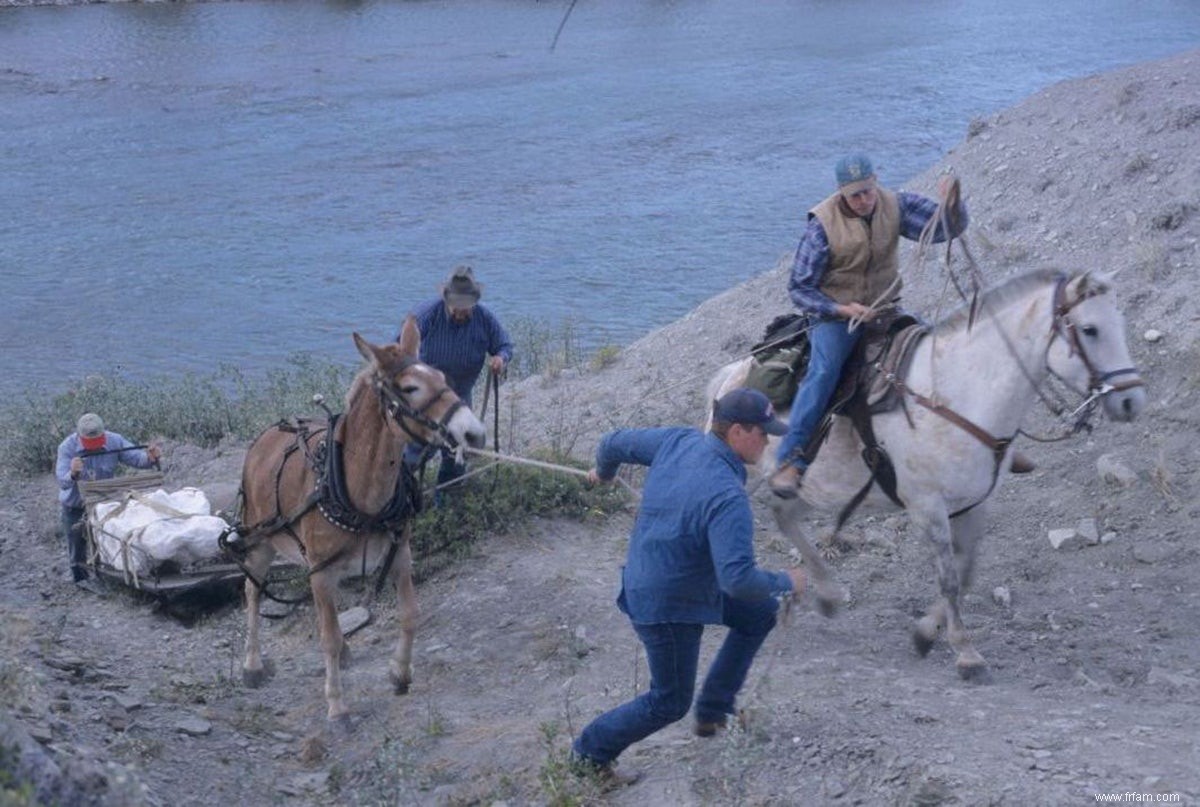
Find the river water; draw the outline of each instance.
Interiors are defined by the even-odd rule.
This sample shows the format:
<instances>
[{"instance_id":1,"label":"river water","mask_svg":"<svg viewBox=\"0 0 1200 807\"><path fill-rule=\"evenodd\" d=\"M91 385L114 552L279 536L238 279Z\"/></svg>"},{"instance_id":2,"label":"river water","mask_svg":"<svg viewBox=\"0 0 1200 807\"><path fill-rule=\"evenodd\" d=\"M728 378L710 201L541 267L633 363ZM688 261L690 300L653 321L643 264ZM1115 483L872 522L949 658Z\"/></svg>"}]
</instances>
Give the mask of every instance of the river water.
<instances>
[{"instance_id":1,"label":"river water","mask_svg":"<svg viewBox=\"0 0 1200 807\"><path fill-rule=\"evenodd\" d=\"M899 187L963 139L970 119L997 111L1054 82L1176 53L1200 44L1200 4L1192 0L841 0L580 0L553 51L550 46L567 4L532 0L255 2L0 8L0 390L59 389L90 372L116 371L140 378L230 364L259 373L297 351L355 363L350 331L388 340L408 307L427 297L454 264L470 262L485 285L485 299L506 321L571 322L587 347L624 343L680 316L708 297L769 268L796 244L805 208L830 191L835 158L852 149L870 152L885 183Z\"/></svg>"}]
</instances>

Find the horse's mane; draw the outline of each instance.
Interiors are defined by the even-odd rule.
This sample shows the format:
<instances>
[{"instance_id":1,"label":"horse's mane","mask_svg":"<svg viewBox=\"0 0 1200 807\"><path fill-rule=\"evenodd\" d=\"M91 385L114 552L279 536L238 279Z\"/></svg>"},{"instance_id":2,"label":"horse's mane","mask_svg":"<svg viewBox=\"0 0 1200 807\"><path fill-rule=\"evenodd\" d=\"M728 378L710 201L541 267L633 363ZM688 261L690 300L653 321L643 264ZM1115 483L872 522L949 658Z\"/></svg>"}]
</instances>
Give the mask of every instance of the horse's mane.
<instances>
[{"instance_id":1,"label":"horse's mane","mask_svg":"<svg viewBox=\"0 0 1200 807\"><path fill-rule=\"evenodd\" d=\"M368 383L373 371L372 363L366 362L351 382L345 396L345 402L347 411L363 385Z\"/></svg>"},{"instance_id":2,"label":"horse's mane","mask_svg":"<svg viewBox=\"0 0 1200 807\"><path fill-rule=\"evenodd\" d=\"M1044 268L1018 275L986 289L979 296L976 308L976 319L985 311L998 311L1013 301L1025 297L1032 291L1056 281L1065 275L1073 277L1079 273L1067 273L1060 269ZM941 334L967 327L972 307L969 302L964 302L934 325L934 332Z\"/></svg>"}]
</instances>

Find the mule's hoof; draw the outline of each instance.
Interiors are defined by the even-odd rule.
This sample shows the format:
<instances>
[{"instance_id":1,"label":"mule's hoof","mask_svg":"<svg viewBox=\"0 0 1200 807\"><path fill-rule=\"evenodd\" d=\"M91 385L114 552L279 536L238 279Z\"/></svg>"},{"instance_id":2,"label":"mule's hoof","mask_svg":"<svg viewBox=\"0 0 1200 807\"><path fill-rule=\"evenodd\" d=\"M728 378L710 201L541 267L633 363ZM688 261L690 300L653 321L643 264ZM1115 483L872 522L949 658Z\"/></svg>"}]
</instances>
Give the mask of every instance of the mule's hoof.
<instances>
[{"instance_id":1,"label":"mule's hoof","mask_svg":"<svg viewBox=\"0 0 1200 807\"><path fill-rule=\"evenodd\" d=\"M331 712L328 716L328 721L334 733L344 738L349 737L353 732L355 725L348 710L344 710L336 713Z\"/></svg>"},{"instance_id":2,"label":"mule's hoof","mask_svg":"<svg viewBox=\"0 0 1200 807\"><path fill-rule=\"evenodd\" d=\"M393 688L394 694L399 695L404 695L408 693L413 679L411 667L404 673L399 672L397 667L393 667L389 669L389 675Z\"/></svg>"},{"instance_id":3,"label":"mule's hoof","mask_svg":"<svg viewBox=\"0 0 1200 807\"><path fill-rule=\"evenodd\" d=\"M992 676L989 667L985 664L958 664L957 668L960 678L965 681L976 684L985 685L992 683Z\"/></svg>"},{"instance_id":4,"label":"mule's hoof","mask_svg":"<svg viewBox=\"0 0 1200 807\"><path fill-rule=\"evenodd\" d=\"M343 642L343 644L339 654L339 668L343 670L347 669L350 665L352 660L352 655L348 643Z\"/></svg>"},{"instance_id":5,"label":"mule's hoof","mask_svg":"<svg viewBox=\"0 0 1200 807\"><path fill-rule=\"evenodd\" d=\"M269 678L268 670L264 667L257 670L243 669L243 685L248 688L255 689L264 685Z\"/></svg>"},{"instance_id":6,"label":"mule's hoof","mask_svg":"<svg viewBox=\"0 0 1200 807\"><path fill-rule=\"evenodd\" d=\"M835 598L819 597L816 600L819 613L826 618L831 618L835 616L840 605L841 601Z\"/></svg>"}]
</instances>

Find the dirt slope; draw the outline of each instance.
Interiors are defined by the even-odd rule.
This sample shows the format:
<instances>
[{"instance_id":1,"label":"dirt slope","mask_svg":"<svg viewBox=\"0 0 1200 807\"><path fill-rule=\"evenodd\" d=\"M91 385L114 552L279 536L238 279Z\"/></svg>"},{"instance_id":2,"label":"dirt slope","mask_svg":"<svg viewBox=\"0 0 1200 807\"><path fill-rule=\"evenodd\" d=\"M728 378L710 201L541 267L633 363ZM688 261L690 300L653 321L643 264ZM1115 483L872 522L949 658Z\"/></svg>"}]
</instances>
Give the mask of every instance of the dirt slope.
<instances>
[{"instance_id":1,"label":"dirt slope","mask_svg":"<svg viewBox=\"0 0 1200 807\"><path fill-rule=\"evenodd\" d=\"M1147 411L1135 425L1102 424L1092 436L1053 446L1025 446L1041 466L1031 477L1008 479L999 491L966 616L995 676L990 686L961 684L943 644L922 660L909 647L908 625L935 591L928 550L908 536L902 516L858 521L849 532L854 544L832 565L853 599L834 620L822 619L802 603L769 641L744 693L749 727L709 740L694 739L683 722L634 747L622 761L649 773L644 783L600 800L614 804L1092 804L1097 794L1176 794L1183 804L1200 802L1200 610L1196 545L1197 317L1194 306L1200 209L1200 52L1055 86L1012 109L971 123L965 141L911 187L928 192L944 166L960 175L973 215L971 245L988 274L997 278L1044 265L1118 270L1133 354L1151 387ZM374 621L351 639L354 659L344 681L356 714L348 734L325 726L320 662L309 608L266 626L263 644L277 671L265 690L244 690L237 681L243 616L226 608L189 627L118 590L98 596L63 584L64 554L56 539L52 479L6 482L0 521L1 734L27 743L25 758L62 803L153 804L534 804L554 801L561 778L555 763L572 730L647 683L634 635L611 603L631 515L600 523L547 522L481 543L474 558L422 584L423 625L416 646L417 682L405 698L389 695L385 663L398 627L387 602L370 604ZM708 376L755 341L766 321L787 308L781 265L630 346L607 368L527 380L505 392L512 450L553 443L586 457L601 431L616 425L698 421ZM224 497L238 477L242 449L206 450L173 444L166 452L173 485L199 484ZM1046 533L1094 517L1108 543L1054 550ZM928 313L938 305L942 279L929 267L909 272L907 302ZM767 563L783 565L789 552L760 511L760 548ZM1104 480L1095 466L1102 454L1115 457L1134 473L1125 485ZM364 600L347 590L347 607Z\"/></svg>"}]
</instances>

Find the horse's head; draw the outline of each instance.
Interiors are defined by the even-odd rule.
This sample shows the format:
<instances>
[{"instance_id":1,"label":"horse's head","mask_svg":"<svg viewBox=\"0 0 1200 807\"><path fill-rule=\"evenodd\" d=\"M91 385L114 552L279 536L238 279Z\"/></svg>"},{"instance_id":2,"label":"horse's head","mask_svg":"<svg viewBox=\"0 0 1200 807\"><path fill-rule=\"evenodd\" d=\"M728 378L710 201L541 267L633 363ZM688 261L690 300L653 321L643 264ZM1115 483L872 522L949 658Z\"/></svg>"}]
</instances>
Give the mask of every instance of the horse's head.
<instances>
[{"instance_id":1,"label":"horse's head","mask_svg":"<svg viewBox=\"0 0 1200 807\"><path fill-rule=\"evenodd\" d=\"M1086 273L1059 282L1055 292L1054 313L1054 334L1048 354L1049 371L1089 399L1099 396L1107 416L1117 421L1132 421L1141 411L1145 402L1144 383L1130 357L1126 339L1124 317L1116 305L1109 280Z\"/></svg>"},{"instance_id":2,"label":"horse's head","mask_svg":"<svg viewBox=\"0 0 1200 807\"><path fill-rule=\"evenodd\" d=\"M353 337L358 350L370 364L373 382L394 422L410 437L423 444L482 447L486 438L485 426L472 411L449 387L442 372L418 360L420 335L414 319L410 315L404 323L398 343L374 345L354 332Z\"/></svg>"}]
</instances>

